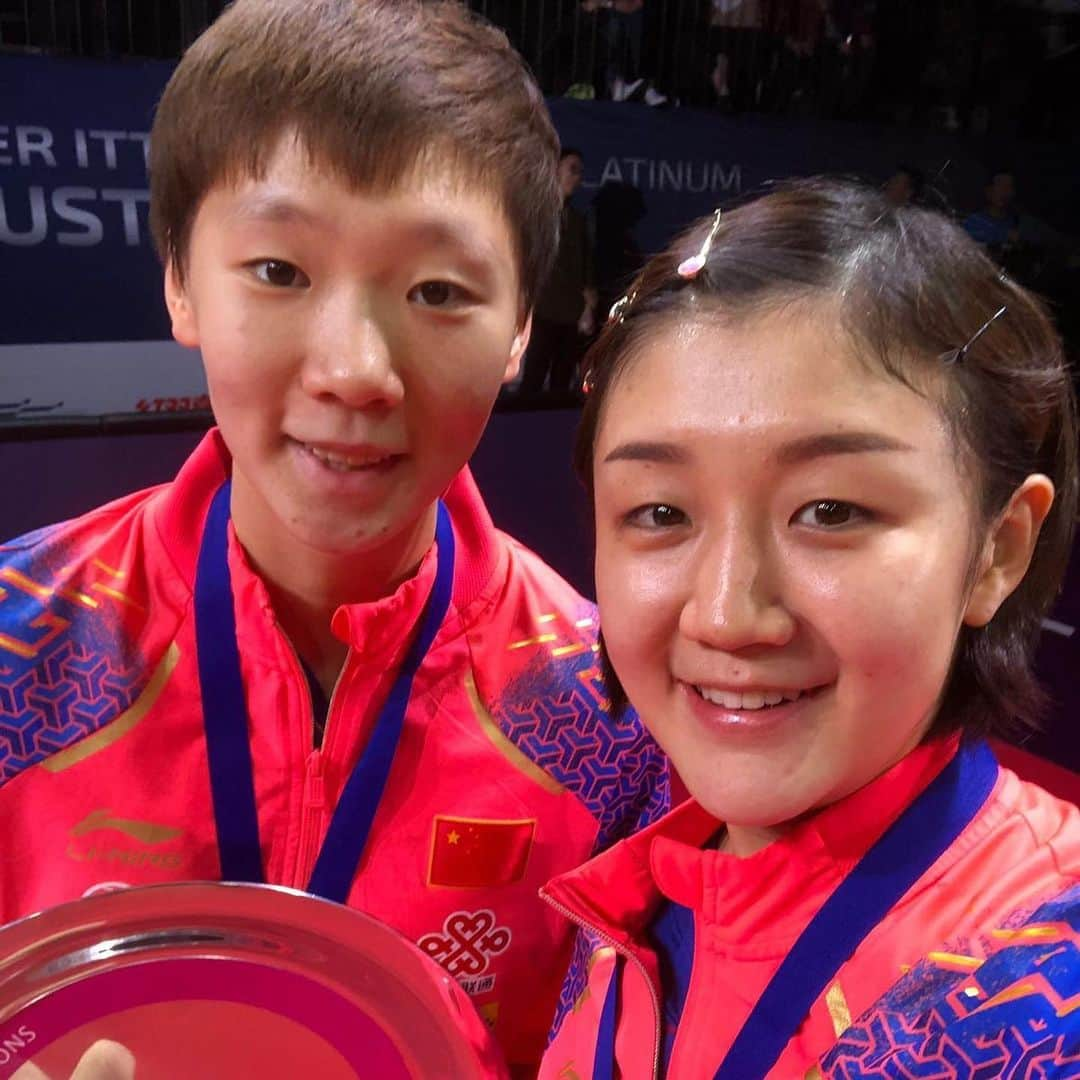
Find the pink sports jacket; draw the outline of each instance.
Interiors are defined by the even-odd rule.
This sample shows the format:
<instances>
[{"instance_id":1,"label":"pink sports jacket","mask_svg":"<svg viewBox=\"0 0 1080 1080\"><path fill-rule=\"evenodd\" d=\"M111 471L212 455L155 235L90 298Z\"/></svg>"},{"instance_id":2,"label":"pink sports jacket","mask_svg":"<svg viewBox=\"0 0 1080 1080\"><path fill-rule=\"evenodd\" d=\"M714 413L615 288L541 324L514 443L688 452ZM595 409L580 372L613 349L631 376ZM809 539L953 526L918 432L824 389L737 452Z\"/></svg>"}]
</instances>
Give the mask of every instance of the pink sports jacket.
<instances>
[{"instance_id":1,"label":"pink sports jacket","mask_svg":"<svg viewBox=\"0 0 1080 1080\"><path fill-rule=\"evenodd\" d=\"M535 1064L542 1050L571 948L573 928L536 898L540 885L665 812L669 786L664 758L635 718L612 720L595 660L596 611L537 557L494 528L467 469L445 495L457 548L450 606L412 685L403 730L348 903L396 927L456 977L492 1027L512 1064ZM0 923L103 889L186 879L219 879L220 868L197 665L192 583L210 500L229 475L230 459L218 434L211 432L171 482L0 546ZM319 750L314 747L311 697L303 671L230 527L228 547L264 874L267 882L305 888L344 783L365 745L433 583L434 554L390 598L337 610L332 629L350 648Z\"/></svg>"},{"instance_id":2,"label":"pink sports jacket","mask_svg":"<svg viewBox=\"0 0 1080 1080\"><path fill-rule=\"evenodd\" d=\"M856 1080L867 1077L1002 1078L1080 1076L1080 812L990 761L988 799L959 834L831 976L775 1062L746 1073L745 1080ZM614 1075L625 1080L651 1080L659 1066L664 1017L658 955L649 932L665 899L692 911L692 969L666 1075L673 1080L711 1080L760 997L804 929L879 836L946 766L958 749L956 738L923 745L876 781L795 827L791 832L746 860L706 847L721 825L694 802L684 803L656 824L545 887L551 906L585 929L564 992L565 1011L540 1069L541 1080L589 1080L594 1074L602 1012L613 978L619 978Z\"/></svg>"}]
</instances>

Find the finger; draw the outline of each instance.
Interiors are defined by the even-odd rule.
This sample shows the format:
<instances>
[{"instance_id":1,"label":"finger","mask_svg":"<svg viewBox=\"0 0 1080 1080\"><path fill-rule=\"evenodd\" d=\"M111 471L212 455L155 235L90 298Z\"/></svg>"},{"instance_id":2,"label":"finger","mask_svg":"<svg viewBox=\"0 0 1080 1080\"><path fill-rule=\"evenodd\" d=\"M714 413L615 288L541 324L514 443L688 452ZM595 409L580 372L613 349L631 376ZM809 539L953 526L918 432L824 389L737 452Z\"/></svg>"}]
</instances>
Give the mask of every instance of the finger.
<instances>
[{"instance_id":1,"label":"finger","mask_svg":"<svg viewBox=\"0 0 1080 1080\"><path fill-rule=\"evenodd\" d=\"M11 1080L49 1080L48 1076L42 1070L32 1063L28 1062L19 1068L13 1075Z\"/></svg>"},{"instance_id":2,"label":"finger","mask_svg":"<svg viewBox=\"0 0 1080 1080\"><path fill-rule=\"evenodd\" d=\"M129 1050L120 1044L109 1040L99 1040L90 1047L80 1060L70 1080L134 1080L135 1072L135 1058Z\"/></svg>"}]
</instances>

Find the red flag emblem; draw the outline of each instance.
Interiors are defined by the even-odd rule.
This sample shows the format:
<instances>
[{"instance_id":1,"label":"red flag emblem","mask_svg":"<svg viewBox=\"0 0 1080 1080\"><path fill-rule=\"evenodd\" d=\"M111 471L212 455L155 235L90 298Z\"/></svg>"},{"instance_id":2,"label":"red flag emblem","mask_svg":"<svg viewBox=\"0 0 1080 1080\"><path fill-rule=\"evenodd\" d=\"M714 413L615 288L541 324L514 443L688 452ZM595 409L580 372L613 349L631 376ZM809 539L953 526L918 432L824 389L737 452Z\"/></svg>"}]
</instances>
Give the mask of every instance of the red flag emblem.
<instances>
[{"instance_id":1,"label":"red flag emblem","mask_svg":"<svg viewBox=\"0 0 1080 1080\"><path fill-rule=\"evenodd\" d=\"M519 881L524 877L533 840L536 823L535 819L507 821L463 818L435 815L428 885L458 888L481 888L509 884Z\"/></svg>"}]
</instances>

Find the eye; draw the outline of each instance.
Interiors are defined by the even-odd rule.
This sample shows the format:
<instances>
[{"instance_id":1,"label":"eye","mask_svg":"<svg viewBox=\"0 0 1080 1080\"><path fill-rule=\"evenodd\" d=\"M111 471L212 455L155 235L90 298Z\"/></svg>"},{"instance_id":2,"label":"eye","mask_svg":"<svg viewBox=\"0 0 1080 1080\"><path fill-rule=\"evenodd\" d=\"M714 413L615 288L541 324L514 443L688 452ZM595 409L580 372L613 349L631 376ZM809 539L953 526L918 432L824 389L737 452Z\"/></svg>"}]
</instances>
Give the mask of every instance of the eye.
<instances>
[{"instance_id":1,"label":"eye","mask_svg":"<svg viewBox=\"0 0 1080 1080\"><path fill-rule=\"evenodd\" d=\"M409 298L418 302L423 306L439 308L448 306L468 299L468 294L460 287L450 282L439 280L431 280L422 283L411 290Z\"/></svg>"},{"instance_id":2,"label":"eye","mask_svg":"<svg viewBox=\"0 0 1080 1080\"><path fill-rule=\"evenodd\" d=\"M279 288L293 288L304 287L311 283L307 277L298 267L284 260L259 260L250 264L252 270L258 280L266 284Z\"/></svg>"},{"instance_id":3,"label":"eye","mask_svg":"<svg viewBox=\"0 0 1080 1080\"><path fill-rule=\"evenodd\" d=\"M648 504L637 508L629 513L625 519L627 523L634 527L649 530L656 530L667 529L687 524L689 520L686 514L676 507L666 504Z\"/></svg>"},{"instance_id":4,"label":"eye","mask_svg":"<svg viewBox=\"0 0 1080 1080\"><path fill-rule=\"evenodd\" d=\"M856 505L838 500L819 500L810 503L800 509L793 517L793 523L824 530L837 530L866 521L869 517L869 513Z\"/></svg>"}]
</instances>

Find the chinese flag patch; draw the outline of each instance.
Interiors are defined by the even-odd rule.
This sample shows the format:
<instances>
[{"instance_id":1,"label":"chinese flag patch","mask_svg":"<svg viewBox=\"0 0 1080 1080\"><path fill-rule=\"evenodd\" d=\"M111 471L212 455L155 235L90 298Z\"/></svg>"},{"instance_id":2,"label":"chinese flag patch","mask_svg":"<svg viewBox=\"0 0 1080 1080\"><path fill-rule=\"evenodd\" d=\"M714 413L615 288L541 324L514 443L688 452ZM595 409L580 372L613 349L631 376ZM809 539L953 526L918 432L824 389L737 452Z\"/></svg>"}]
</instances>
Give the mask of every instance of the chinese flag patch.
<instances>
[{"instance_id":1,"label":"chinese flag patch","mask_svg":"<svg viewBox=\"0 0 1080 1080\"><path fill-rule=\"evenodd\" d=\"M524 877L535 830L535 819L509 821L459 818L435 815L428 885L458 888L479 888L510 884L519 881Z\"/></svg>"}]
</instances>

